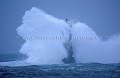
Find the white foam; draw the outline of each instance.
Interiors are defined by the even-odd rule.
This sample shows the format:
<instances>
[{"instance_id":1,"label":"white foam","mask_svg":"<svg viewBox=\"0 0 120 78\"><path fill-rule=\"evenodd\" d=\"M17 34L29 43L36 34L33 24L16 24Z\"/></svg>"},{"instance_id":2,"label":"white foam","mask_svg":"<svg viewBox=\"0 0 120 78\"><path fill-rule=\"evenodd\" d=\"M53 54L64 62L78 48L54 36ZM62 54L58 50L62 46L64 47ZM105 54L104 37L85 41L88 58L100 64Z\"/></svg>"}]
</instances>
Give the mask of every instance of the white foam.
<instances>
[{"instance_id":1,"label":"white foam","mask_svg":"<svg viewBox=\"0 0 120 78\"><path fill-rule=\"evenodd\" d=\"M88 63L92 62L103 63L120 63L120 40L119 42L120 38L120 35L114 36L110 38L106 41L102 41L91 28L87 25L83 23L79 23L81 22L74 24L73 26L72 33L76 38L76 36L78 37L82 37L79 39L73 40L72 43L73 43L74 55L73 55L77 63Z\"/></svg>"},{"instance_id":2,"label":"white foam","mask_svg":"<svg viewBox=\"0 0 120 78\"><path fill-rule=\"evenodd\" d=\"M65 29L70 27L65 22L65 21L58 19L48 14L41 10L34 7L29 11L26 11L26 12L23 18L23 24L19 27L17 29L18 34L25 39L25 42L20 50L20 52L27 55L28 57L29 58L25 61L32 64L61 64L63 63L62 59L67 57L67 54L65 49L63 45L63 43L66 41L63 39L57 39L51 40L53 39L47 39L46 37L53 37L57 36L58 37L62 37L68 34L66 30ZM40 39L40 37L45 37L44 39L46 40L44 40ZM35 37L39 37L39 39L37 38Z\"/></svg>"}]
</instances>

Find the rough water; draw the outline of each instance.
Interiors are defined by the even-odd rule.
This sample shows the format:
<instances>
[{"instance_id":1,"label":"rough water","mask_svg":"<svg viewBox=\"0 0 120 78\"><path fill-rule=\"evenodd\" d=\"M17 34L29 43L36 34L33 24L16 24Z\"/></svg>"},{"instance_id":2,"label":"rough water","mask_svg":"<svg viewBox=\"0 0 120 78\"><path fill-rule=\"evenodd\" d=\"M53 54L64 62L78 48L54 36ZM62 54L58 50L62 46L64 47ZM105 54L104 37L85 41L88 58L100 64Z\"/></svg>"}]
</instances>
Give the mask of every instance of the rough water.
<instances>
[{"instance_id":1,"label":"rough water","mask_svg":"<svg viewBox=\"0 0 120 78\"><path fill-rule=\"evenodd\" d=\"M8 56L0 55L0 62L0 78L120 78L120 47L119 49L120 44L119 39L120 41L120 35L117 35L110 38L104 41L97 36L96 32L85 23L70 21L65 21L48 14L45 12L37 8L34 7L30 10L25 12L25 14L23 17L22 24L16 29L19 36L23 38L25 42L21 47L20 51L19 52L24 55L28 57L22 61L18 59L12 59L11 57L17 58L17 56L16 55L8 54ZM65 63L75 63L73 64L63 64ZM10 60L6 60L6 58L8 59ZM23 59L22 55L21 58Z\"/></svg>"},{"instance_id":2,"label":"rough water","mask_svg":"<svg viewBox=\"0 0 120 78\"><path fill-rule=\"evenodd\" d=\"M39 65L23 66L12 67L6 66L0 66L0 78L120 78L120 64L108 64L92 63L81 63L79 64L67 64L57 65L59 64L55 65Z\"/></svg>"}]
</instances>

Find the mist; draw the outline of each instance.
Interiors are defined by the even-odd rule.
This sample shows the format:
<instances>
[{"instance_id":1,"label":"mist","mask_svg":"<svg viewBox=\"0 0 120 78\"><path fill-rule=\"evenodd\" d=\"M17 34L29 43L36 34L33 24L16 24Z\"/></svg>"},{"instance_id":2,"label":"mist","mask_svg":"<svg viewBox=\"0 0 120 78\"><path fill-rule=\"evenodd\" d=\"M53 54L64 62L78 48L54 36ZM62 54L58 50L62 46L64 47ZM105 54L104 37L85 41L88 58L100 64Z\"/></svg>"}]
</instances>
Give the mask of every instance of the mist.
<instances>
[{"instance_id":1,"label":"mist","mask_svg":"<svg viewBox=\"0 0 120 78\"><path fill-rule=\"evenodd\" d=\"M27 63L34 64L63 64L63 63L62 59L67 57L67 54L65 49L63 45L63 44L65 40L61 39L54 39L51 37L57 37L55 36L62 37L66 35L67 35L67 31L64 29L69 27L65 22L65 21L58 19L48 14L41 10L34 7L29 11L26 11L24 16L23 19L23 24L19 27L17 29L18 34L25 40L25 42L22 46L20 50L20 53L26 54L29 57L26 60Z\"/></svg>"},{"instance_id":2,"label":"mist","mask_svg":"<svg viewBox=\"0 0 120 78\"><path fill-rule=\"evenodd\" d=\"M90 27L86 24L79 22L75 23L73 23L71 31L73 39L72 39L73 55L75 59L76 63L86 63L90 62L107 63L119 63L120 61L120 56L119 52L120 50L119 48L120 44L119 39L120 41L120 36L114 36L109 39L106 41L102 41ZM63 20L61 20L50 15L41 10L38 9L34 7L30 11L26 11L26 12L23 18L23 24L19 27L17 29L18 34L22 37L24 38L39 37L46 37L44 36L51 37L51 36L53 37L57 36L60 37L64 37L69 35L69 32L67 32L67 28L69 31L69 27L67 23ZM67 53L63 45L63 42L64 44L66 40L62 39L61 40L57 39L52 40L48 39L43 40L39 39L25 39L25 42L20 50L20 52L27 55L29 59L25 60L30 63L41 64L59 64L63 63L62 60L62 59L67 57ZM76 37L82 37L79 39L74 39Z\"/></svg>"},{"instance_id":3,"label":"mist","mask_svg":"<svg viewBox=\"0 0 120 78\"><path fill-rule=\"evenodd\" d=\"M18 51L21 53L27 55L28 58L18 63L23 64L37 65L44 64L62 64L66 63L62 60L70 58L68 59L74 58L74 63L98 63L120 63L120 44L119 39L120 41L120 35L115 35L108 39L104 41L98 36L97 36L96 32L85 23L83 23L79 21L75 22L71 21L66 22L64 19L59 19L51 15L46 13L46 12L35 7L34 7L30 10L25 12L25 15L23 16L22 25L19 26L16 30L18 35L24 39L25 41L20 50ZM73 47L69 50L72 50L72 54L69 58L70 53L71 52L66 49L65 45L66 43L69 47ZM72 39L70 41L69 37L71 34ZM9 64L13 64L11 63L6 63ZM15 63L19 62L18 61L17 62L13 62Z\"/></svg>"},{"instance_id":4,"label":"mist","mask_svg":"<svg viewBox=\"0 0 120 78\"><path fill-rule=\"evenodd\" d=\"M108 39L104 41L98 36L96 34L87 24L78 22L79 23L77 23L73 25L72 34L76 37L80 37L77 39L75 39L72 41L73 45L74 53L73 55L77 63L92 63L90 62L99 63L119 63L120 61L120 47L119 49L120 45L120 35L115 35Z\"/></svg>"}]
</instances>

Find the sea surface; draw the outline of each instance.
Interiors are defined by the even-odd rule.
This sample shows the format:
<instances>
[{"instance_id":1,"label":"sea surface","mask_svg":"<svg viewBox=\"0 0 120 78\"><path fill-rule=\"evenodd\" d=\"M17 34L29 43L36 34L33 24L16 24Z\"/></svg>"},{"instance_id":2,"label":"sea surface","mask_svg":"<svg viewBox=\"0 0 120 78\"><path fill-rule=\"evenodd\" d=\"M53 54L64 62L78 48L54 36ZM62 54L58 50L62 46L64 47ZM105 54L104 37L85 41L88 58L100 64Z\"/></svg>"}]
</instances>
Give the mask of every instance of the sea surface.
<instances>
[{"instance_id":1,"label":"sea surface","mask_svg":"<svg viewBox=\"0 0 120 78\"><path fill-rule=\"evenodd\" d=\"M22 66L0 66L0 78L120 78L120 64L108 64L92 63L81 63L79 64L70 64L54 65L38 65Z\"/></svg>"}]
</instances>

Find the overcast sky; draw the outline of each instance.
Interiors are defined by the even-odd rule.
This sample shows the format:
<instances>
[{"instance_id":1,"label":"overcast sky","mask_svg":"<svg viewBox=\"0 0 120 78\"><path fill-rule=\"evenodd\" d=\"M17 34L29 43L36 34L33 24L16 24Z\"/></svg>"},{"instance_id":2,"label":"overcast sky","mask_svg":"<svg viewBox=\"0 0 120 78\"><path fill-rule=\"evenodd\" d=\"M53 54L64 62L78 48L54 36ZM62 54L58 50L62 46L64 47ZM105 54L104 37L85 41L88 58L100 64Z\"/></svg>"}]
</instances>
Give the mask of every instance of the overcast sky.
<instances>
[{"instance_id":1,"label":"overcast sky","mask_svg":"<svg viewBox=\"0 0 120 78\"><path fill-rule=\"evenodd\" d=\"M16 29L18 26L22 24L22 18L26 10L30 10L33 7L37 7L54 16L61 19L65 19L66 17L69 19L78 19L78 20L87 24L100 36L111 36L116 34L120 34L120 0L0 0L0 53L9 53L13 52L18 53L19 50L24 41L21 39L15 39L15 36L17 36Z\"/></svg>"}]
</instances>

